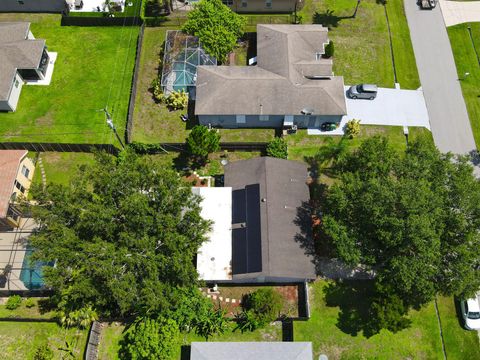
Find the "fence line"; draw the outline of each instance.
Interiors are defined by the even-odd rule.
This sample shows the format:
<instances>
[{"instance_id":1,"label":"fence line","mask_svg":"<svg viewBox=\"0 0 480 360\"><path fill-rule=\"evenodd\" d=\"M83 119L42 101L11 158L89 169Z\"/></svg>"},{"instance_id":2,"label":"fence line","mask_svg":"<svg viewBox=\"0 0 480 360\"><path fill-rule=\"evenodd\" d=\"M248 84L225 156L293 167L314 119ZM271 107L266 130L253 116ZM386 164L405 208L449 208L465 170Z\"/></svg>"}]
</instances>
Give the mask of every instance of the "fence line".
<instances>
[{"instance_id":1,"label":"fence line","mask_svg":"<svg viewBox=\"0 0 480 360\"><path fill-rule=\"evenodd\" d=\"M111 144L90 144L68 143L45 143L23 142L0 142L0 150L24 150L38 152L86 152L88 153L96 151L104 151L108 153L112 154L116 156L119 152L118 148Z\"/></svg>"},{"instance_id":2,"label":"fence line","mask_svg":"<svg viewBox=\"0 0 480 360\"><path fill-rule=\"evenodd\" d=\"M101 324L97 321L93 321L89 333L88 341L87 344L84 357L85 360L96 360L98 357L98 346L100 341L101 329Z\"/></svg>"},{"instance_id":3,"label":"fence line","mask_svg":"<svg viewBox=\"0 0 480 360\"><path fill-rule=\"evenodd\" d=\"M165 153L170 151L175 152L181 152L186 150L186 143L159 143L149 144L136 142L132 142L130 146L133 150L140 154L154 154ZM268 143L262 142L221 142L220 145L220 150L225 151L254 151L265 152L267 147Z\"/></svg>"},{"instance_id":4,"label":"fence line","mask_svg":"<svg viewBox=\"0 0 480 360\"><path fill-rule=\"evenodd\" d=\"M128 108L126 128L125 139L128 145L131 141L132 137L133 123L133 117L134 113L136 96L137 92L137 86L140 68L140 64L141 54L142 47L144 34L145 24L142 24L139 35L137 39L136 60L135 58L134 72L132 80L132 83Z\"/></svg>"}]
</instances>

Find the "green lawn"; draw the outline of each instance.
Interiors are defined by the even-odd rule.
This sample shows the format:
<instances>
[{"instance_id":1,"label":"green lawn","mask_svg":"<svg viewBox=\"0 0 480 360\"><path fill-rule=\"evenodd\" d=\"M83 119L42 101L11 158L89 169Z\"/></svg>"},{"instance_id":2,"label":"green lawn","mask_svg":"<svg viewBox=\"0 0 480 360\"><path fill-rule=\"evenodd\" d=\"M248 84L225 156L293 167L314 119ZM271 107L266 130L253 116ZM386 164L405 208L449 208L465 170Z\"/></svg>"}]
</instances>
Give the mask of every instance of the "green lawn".
<instances>
[{"instance_id":1,"label":"green lawn","mask_svg":"<svg viewBox=\"0 0 480 360\"><path fill-rule=\"evenodd\" d=\"M107 107L112 111L114 123L122 136L124 132L136 47L136 42L139 30L137 27L60 27L60 15L34 14L0 14L0 21L30 21L32 32L36 38L45 38L49 51L58 53L51 84L47 86L23 86L16 113L0 113L0 141L104 143L117 142L105 122L105 115L97 110Z\"/></svg>"},{"instance_id":2,"label":"green lawn","mask_svg":"<svg viewBox=\"0 0 480 360\"><path fill-rule=\"evenodd\" d=\"M385 87L394 87L394 77L388 30L384 7L375 0L365 0L361 1L356 17L352 18L357 0L306 0L304 8L299 12L303 17L303 23L319 23L330 28L329 37L335 44L334 69L335 75L344 75L346 84L361 83L373 83ZM398 78L401 87L407 89L415 89L419 87L419 80L407 23L404 12L402 0L389 0L387 5Z\"/></svg>"},{"instance_id":3,"label":"green lawn","mask_svg":"<svg viewBox=\"0 0 480 360\"><path fill-rule=\"evenodd\" d=\"M310 287L311 320L304 322L295 322L294 327L295 341L313 341L315 357L324 352L331 360L342 359L443 359L442 347L438 323L433 302L419 311L413 311L409 314L412 321L411 327L395 334L387 330L383 330L379 333L368 338L364 336L361 325L362 321L362 294L346 293L335 294L327 281L318 281ZM447 334L452 334L446 342L447 355L449 359L480 359L480 354L477 334L464 331L460 328L454 312L449 304L450 299L442 299L441 304L445 304L449 310L445 311L441 307L443 331ZM464 345L469 349L463 349Z\"/></svg>"},{"instance_id":4,"label":"green lawn","mask_svg":"<svg viewBox=\"0 0 480 360\"><path fill-rule=\"evenodd\" d=\"M477 60L473 45L466 27L471 26L472 34L477 49L480 53L480 23L472 23L470 24L462 24L447 28L455 60L459 78L463 78L466 71L471 74L464 79L460 81L470 120L470 121L477 147L480 147L480 66Z\"/></svg>"},{"instance_id":5,"label":"green lawn","mask_svg":"<svg viewBox=\"0 0 480 360\"><path fill-rule=\"evenodd\" d=\"M48 343L55 355L55 359L66 359L67 354L59 349L65 347L65 340L74 345L75 360L82 358L86 345L88 334L88 330L64 329L55 322L41 322L41 320L51 320L55 316L54 312L46 310L41 312L37 305L31 308L26 308L25 301L18 309L12 310L6 309L4 305L0 305L0 318L19 318L38 319L39 321L24 322L8 321L0 321L0 342L1 354L0 358L3 360L33 359L36 348L41 345ZM35 303L39 303L36 298Z\"/></svg>"},{"instance_id":6,"label":"green lawn","mask_svg":"<svg viewBox=\"0 0 480 360\"><path fill-rule=\"evenodd\" d=\"M75 176L78 167L85 164L91 164L94 160L94 155L90 153L70 153L50 152L46 152L41 154L42 161L44 168L47 183L54 183L68 185L73 176ZM34 175L33 183L38 184L42 182L40 166L37 164Z\"/></svg>"}]
</instances>

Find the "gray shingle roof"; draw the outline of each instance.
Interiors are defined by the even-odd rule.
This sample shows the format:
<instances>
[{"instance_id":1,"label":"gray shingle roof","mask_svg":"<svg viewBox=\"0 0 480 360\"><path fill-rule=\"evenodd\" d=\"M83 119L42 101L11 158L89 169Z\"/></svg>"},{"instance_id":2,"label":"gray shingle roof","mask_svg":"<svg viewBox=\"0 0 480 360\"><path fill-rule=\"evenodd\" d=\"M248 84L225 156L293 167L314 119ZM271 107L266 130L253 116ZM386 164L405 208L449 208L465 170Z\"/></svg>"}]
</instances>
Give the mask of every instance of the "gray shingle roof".
<instances>
[{"instance_id":1,"label":"gray shingle roof","mask_svg":"<svg viewBox=\"0 0 480 360\"><path fill-rule=\"evenodd\" d=\"M17 69L27 69L38 68L45 45L45 40L38 39L32 40L27 39L30 23L22 22L16 23L2 22L0 25L0 100L7 100L10 94L11 88Z\"/></svg>"},{"instance_id":2,"label":"gray shingle roof","mask_svg":"<svg viewBox=\"0 0 480 360\"><path fill-rule=\"evenodd\" d=\"M332 75L332 59L323 59L315 54L324 54L324 44L328 42L328 30L320 25L257 25L257 66L198 66L197 71L197 80L195 114L200 115L262 115L300 115L303 108L310 108L314 110L313 115L345 115L346 111L343 77ZM323 77L312 81L310 77Z\"/></svg>"},{"instance_id":3,"label":"gray shingle roof","mask_svg":"<svg viewBox=\"0 0 480 360\"><path fill-rule=\"evenodd\" d=\"M277 277L301 279L315 279L315 268L311 256L306 254L304 247L305 243L311 241L311 237L303 232L302 228L303 224L298 221L309 202L309 190L306 183L307 177L307 168L305 164L299 162L267 157L261 157L252 159L233 162L225 165L225 185L233 188L233 223L245 223L247 227L234 229L232 233L233 241L233 279L257 277ZM307 221L307 227L310 219L302 219Z\"/></svg>"},{"instance_id":4,"label":"gray shingle roof","mask_svg":"<svg viewBox=\"0 0 480 360\"><path fill-rule=\"evenodd\" d=\"M190 360L312 360L312 346L311 342L192 342Z\"/></svg>"}]
</instances>

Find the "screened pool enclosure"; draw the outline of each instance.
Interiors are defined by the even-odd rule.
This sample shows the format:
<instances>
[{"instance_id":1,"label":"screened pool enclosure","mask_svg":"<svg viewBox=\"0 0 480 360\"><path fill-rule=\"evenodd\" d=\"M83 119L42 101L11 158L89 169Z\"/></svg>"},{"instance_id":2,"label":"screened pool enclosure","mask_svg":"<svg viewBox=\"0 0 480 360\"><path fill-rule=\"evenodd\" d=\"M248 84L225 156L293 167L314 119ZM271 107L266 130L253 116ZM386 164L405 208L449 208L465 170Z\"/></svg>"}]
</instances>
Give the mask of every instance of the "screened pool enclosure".
<instances>
[{"instance_id":1,"label":"screened pool enclosure","mask_svg":"<svg viewBox=\"0 0 480 360\"><path fill-rule=\"evenodd\" d=\"M216 59L205 53L201 46L197 37L189 35L177 30L169 30L167 34L165 46L161 84L163 92L167 95L172 91L184 90L190 92L194 91L196 81L197 65L217 65Z\"/></svg>"}]
</instances>

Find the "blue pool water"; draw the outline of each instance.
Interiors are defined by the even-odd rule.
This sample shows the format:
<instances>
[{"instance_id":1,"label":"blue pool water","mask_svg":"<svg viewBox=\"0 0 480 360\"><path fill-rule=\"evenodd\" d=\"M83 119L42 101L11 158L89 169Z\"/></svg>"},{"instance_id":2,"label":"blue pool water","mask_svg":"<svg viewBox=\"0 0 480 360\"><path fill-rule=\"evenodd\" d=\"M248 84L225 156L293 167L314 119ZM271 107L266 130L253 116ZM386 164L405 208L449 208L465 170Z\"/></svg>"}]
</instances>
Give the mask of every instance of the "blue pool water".
<instances>
[{"instance_id":1,"label":"blue pool water","mask_svg":"<svg viewBox=\"0 0 480 360\"><path fill-rule=\"evenodd\" d=\"M29 290L40 289L44 287L43 275L42 271L42 267L47 266L52 266L52 264L37 261L35 262L31 260L31 256L34 250L28 247L27 248L22 265L22 269L20 275L20 279Z\"/></svg>"}]
</instances>

